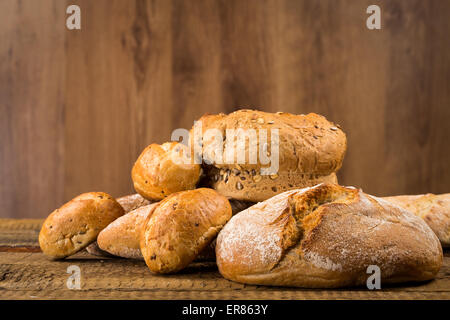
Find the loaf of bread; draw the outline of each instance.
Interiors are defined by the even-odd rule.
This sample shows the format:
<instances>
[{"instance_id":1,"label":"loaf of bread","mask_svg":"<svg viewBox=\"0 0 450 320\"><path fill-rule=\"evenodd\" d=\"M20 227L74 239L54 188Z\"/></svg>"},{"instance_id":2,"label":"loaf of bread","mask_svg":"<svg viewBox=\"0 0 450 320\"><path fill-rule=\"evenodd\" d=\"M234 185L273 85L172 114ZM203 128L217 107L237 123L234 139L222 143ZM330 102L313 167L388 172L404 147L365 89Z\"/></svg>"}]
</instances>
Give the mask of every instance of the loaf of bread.
<instances>
[{"instance_id":1,"label":"loaf of bread","mask_svg":"<svg viewBox=\"0 0 450 320\"><path fill-rule=\"evenodd\" d=\"M226 196L236 199L256 202L265 200L284 191L308 186L312 186L322 182L337 183L335 172L341 167L346 149L346 137L340 127L330 122L322 116L312 113L305 115L297 115L286 113L269 113L252 110L240 110L230 114L206 115L200 118L195 124L190 133L190 140L196 159L201 158L206 166L206 175L209 180L209 186ZM267 174L272 163L263 162L260 155L265 152L269 158L273 155L278 163L278 170ZM244 140L226 135L234 130L238 137L249 138ZM213 135L208 132L219 133L223 136L223 143ZM250 155L257 151L257 159L250 160ZM245 155L245 159L239 159L238 155L242 151ZM271 134L278 133L278 142ZM224 159L229 155L234 155L232 159ZM265 140L261 140L261 135L265 136ZM278 145L278 156L276 151Z\"/></svg>"},{"instance_id":2,"label":"loaf of bread","mask_svg":"<svg viewBox=\"0 0 450 320\"><path fill-rule=\"evenodd\" d=\"M141 154L134 165L132 171L132 178L135 190L143 197L150 200L160 200L173 193L186 190L194 189L199 181L201 173L201 165L193 163L190 157L189 149L180 143L174 142L169 142L161 145L155 144L149 145Z\"/></svg>"},{"instance_id":3,"label":"loaf of bread","mask_svg":"<svg viewBox=\"0 0 450 320\"><path fill-rule=\"evenodd\" d=\"M43 223L39 236L39 243L42 250L47 256L56 259L67 257L83 249L91 243L95 241L99 232L113 221L124 214L123 208L116 200L106 193L100 192L92 192L82 194L73 199L51 213Z\"/></svg>"},{"instance_id":4,"label":"loaf of bread","mask_svg":"<svg viewBox=\"0 0 450 320\"><path fill-rule=\"evenodd\" d=\"M409 195L386 197L384 199L398 205L411 212L417 216L425 220L425 221L437 236L443 247L450 247L450 193L437 195L429 193L431 194L419 195Z\"/></svg>"},{"instance_id":5,"label":"loaf of bread","mask_svg":"<svg viewBox=\"0 0 450 320\"><path fill-rule=\"evenodd\" d=\"M441 267L443 259L442 249L436 236L424 221L409 212L382 199L370 196L357 189L328 184L323 184L310 188L288 191L253 206L234 216L217 236L216 256L220 273L227 279L249 284L325 288L364 285L368 279L367 268L371 265L379 266L381 273L381 284L409 281L420 281L433 279Z\"/></svg>"},{"instance_id":6,"label":"loaf of bread","mask_svg":"<svg viewBox=\"0 0 450 320\"><path fill-rule=\"evenodd\" d=\"M170 273L178 271L190 264L213 240L224 225L231 217L232 213L229 201L212 189L202 188L176 193L171 195L160 202L153 212L147 219L142 229L140 247L146 263L151 271L157 273Z\"/></svg>"}]
</instances>

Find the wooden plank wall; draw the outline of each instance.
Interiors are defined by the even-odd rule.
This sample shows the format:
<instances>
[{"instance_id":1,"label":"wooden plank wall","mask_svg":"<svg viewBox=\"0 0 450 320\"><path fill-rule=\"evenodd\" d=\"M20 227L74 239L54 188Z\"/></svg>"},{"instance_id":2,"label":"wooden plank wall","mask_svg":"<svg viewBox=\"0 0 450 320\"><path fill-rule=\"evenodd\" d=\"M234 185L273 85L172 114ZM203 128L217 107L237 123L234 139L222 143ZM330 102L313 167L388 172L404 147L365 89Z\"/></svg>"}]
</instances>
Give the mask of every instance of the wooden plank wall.
<instances>
[{"instance_id":1,"label":"wooden plank wall","mask_svg":"<svg viewBox=\"0 0 450 320\"><path fill-rule=\"evenodd\" d=\"M33 1L1 0L0 9L0 217L44 217L56 207L82 192L100 190L118 196L132 192L130 177L131 166L142 149L150 143L168 141L174 128L191 128L194 119L206 112L228 112L243 107L298 113L317 112L342 125L348 136L348 151L339 177L342 184L362 187L367 192L378 195L433 192L437 193L450 192L450 150L448 143L450 132L450 1L393 0L389 1L279 0L186 0L128 1L114 0L76 1L40 0ZM65 27L65 8L72 3L80 5L82 12L82 30L69 31ZM382 9L382 30L371 31L365 27L366 9L369 4L379 4Z\"/></svg>"}]
</instances>

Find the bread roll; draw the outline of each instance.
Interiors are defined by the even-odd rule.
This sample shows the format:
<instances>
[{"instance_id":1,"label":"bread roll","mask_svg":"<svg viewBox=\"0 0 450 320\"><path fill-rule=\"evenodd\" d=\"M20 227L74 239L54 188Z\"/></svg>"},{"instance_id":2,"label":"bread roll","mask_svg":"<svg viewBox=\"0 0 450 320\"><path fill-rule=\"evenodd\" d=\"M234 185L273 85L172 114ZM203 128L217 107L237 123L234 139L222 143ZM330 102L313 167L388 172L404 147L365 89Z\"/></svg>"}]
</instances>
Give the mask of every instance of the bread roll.
<instances>
[{"instance_id":1,"label":"bread roll","mask_svg":"<svg viewBox=\"0 0 450 320\"><path fill-rule=\"evenodd\" d=\"M248 284L324 288L364 285L369 276L366 272L369 265L377 265L381 271L381 284L409 281L420 281L433 279L441 267L443 259L442 249L437 238L424 221L409 212L382 199L370 196L358 190L330 184L322 184L311 188L288 191L253 206L234 216L218 235L216 249L217 263L221 274L228 279Z\"/></svg>"},{"instance_id":2,"label":"bread roll","mask_svg":"<svg viewBox=\"0 0 450 320\"><path fill-rule=\"evenodd\" d=\"M151 271L157 273L171 273L181 270L194 260L203 249L210 244L220 230L231 217L231 207L229 201L212 189L201 188L193 190L176 193L162 200L147 220L142 230L140 246L146 263Z\"/></svg>"},{"instance_id":3,"label":"bread roll","mask_svg":"<svg viewBox=\"0 0 450 320\"><path fill-rule=\"evenodd\" d=\"M99 232L113 221L124 214L124 210L118 202L108 194L101 192L90 192L81 194L50 214L44 222L39 235L39 243L42 250L47 256L56 259L67 257L79 251L87 246L96 239Z\"/></svg>"},{"instance_id":4,"label":"bread roll","mask_svg":"<svg viewBox=\"0 0 450 320\"><path fill-rule=\"evenodd\" d=\"M417 216L425 220L425 221L437 236L443 247L450 247L450 193L437 195L429 193L431 194L419 195L409 195L386 197L383 199L394 203L413 213Z\"/></svg>"},{"instance_id":5,"label":"bread roll","mask_svg":"<svg viewBox=\"0 0 450 320\"><path fill-rule=\"evenodd\" d=\"M158 201L173 193L186 190L194 189L198 183L201 173L201 168L199 164L195 164L188 158L189 154L186 147L182 144L175 142L170 142L160 145L152 144L143 151L137 160L132 170L132 178L135 190L146 199Z\"/></svg>"},{"instance_id":6,"label":"bread roll","mask_svg":"<svg viewBox=\"0 0 450 320\"><path fill-rule=\"evenodd\" d=\"M140 251L140 235L142 227L148 216L151 215L158 203L154 203L136 209L115 220L99 233L97 240L97 243L100 249L116 256L127 258L142 259L142 255Z\"/></svg>"},{"instance_id":7,"label":"bread roll","mask_svg":"<svg viewBox=\"0 0 450 320\"><path fill-rule=\"evenodd\" d=\"M202 159L207 166L207 177L210 183L206 185L215 189L225 196L240 200L252 201L256 202L264 200L284 191L313 185L324 182L337 183L335 172L341 167L346 149L346 137L344 132L336 125L328 121L322 116L312 113L305 115L297 115L286 113L269 113L253 110L240 110L230 114L206 115L200 118L190 132L190 140L196 157ZM278 159L278 170L269 175L263 174L272 164L271 155ZM252 141L233 139L226 135L233 130L243 130L237 137L252 137ZM208 135L208 132L219 132L223 138L223 144L214 136ZM257 161L251 164L250 158L251 150L257 152ZM264 149L269 158L269 163L263 163L261 156ZM277 132L273 129L278 130L278 144L271 134ZM242 151L245 155L245 160L239 159L237 155ZM226 155L234 154L234 158L226 160ZM278 145L278 157L275 149L271 145ZM260 140L262 135L267 140ZM256 132L253 137L251 131Z\"/></svg>"}]
</instances>

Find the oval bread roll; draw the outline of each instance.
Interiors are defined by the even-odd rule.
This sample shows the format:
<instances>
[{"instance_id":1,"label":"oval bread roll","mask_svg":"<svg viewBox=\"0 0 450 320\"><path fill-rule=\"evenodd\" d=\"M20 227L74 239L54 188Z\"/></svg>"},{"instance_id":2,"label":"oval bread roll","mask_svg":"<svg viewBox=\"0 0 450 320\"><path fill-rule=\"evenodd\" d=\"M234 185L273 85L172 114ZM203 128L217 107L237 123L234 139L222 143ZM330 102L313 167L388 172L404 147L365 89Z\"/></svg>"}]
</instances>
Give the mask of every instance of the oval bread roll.
<instances>
[{"instance_id":1,"label":"oval bread roll","mask_svg":"<svg viewBox=\"0 0 450 320\"><path fill-rule=\"evenodd\" d=\"M142 255L140 251L140 235L142 227L149 215L151 215L158 203L154 203L139 208L128 213L114 221L101 231L97 238L97 243L100 249L116 256L127 258L142 259Z\"/></svg>"},{"instance_id":2,"label":"oval bread roll","mask_svg":"<svg viewBox=\"0 0 450 320\"><path fill-rule=\"evenodd\" d=\"M417 195L407 195L387 197L382 198L396 204L411 212L425 221L437 236L443 247L450 247L450 193L437 195L433 194Z\"/></svg>"},{"instance_id":3,"label":"oval bread roll","mask_svg":"<svg viewBox=\"0 0 450 320\"><path fill-rule=\"evenodd\" d=\"M135 190L146 199L153 200L160 200L169 195L176 192L193 189L196 187L201 175L201 166L198 164L193 164L187 156L188 154L187 149L183 144L176 142L169 142L161 145L155 144L149 145L141 154L134 165L132 171L132 178Z\"/></svg>"},{"instance_id":4,"label":"oval bread roll","mask_svg":"<svg viewBox=\"0 0 450 320\"><path fill-rule=\"evenodd\" d=\"M288 191L251 207L234 216L217 236L216 255L220 273L227 279L249 284L325 288L362 285L367 283L367 267L376 264L381 270L381 284L409 281L420 281L433 279L441 267L443 259L442 249L436 236L424 221L409 212L382 199L370 196L356 189L327 184L323 184L310 188Z\"/></svg>"},{"instance_id":5,"label":"oval bread roll","mask_svg":"<svg viewBox=\"0 0 450 320\"><path fill-rule=\"evenodd\" d=\"M44 222L39 235L39 243L42 250L47 256L56 259L67 257L79 251L87 246L96 239L99 232L113 221L124 214L124 210L118 202L108 194L101 192L90 192L81 194L50 214Z\"/></svg>"},{"instance_id":6,"label":"oval bread roll","mask_svg":"<svg viewBox=\"0 0 450 320\"><path fill-rule=\"evenodd\" d=\"M194 260L203 249L210 244L220 230L231 217L231 207L229 201L212 189L201 188L193 190L176 193L162 200L148 219L142 230L140 246L146 263L151 271L157 273L171 273L181 270Z\"/></svg>"}]
</instances>

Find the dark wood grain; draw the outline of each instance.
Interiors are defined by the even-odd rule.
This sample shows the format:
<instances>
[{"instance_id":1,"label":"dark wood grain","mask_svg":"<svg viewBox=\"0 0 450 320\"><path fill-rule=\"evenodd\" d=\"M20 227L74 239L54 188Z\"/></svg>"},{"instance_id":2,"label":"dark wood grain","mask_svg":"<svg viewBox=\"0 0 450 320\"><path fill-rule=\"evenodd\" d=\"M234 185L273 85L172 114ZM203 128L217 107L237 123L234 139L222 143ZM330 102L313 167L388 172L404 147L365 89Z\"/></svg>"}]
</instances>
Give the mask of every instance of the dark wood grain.
<instances>
[{"instance_id":1,"label":"dark wood grain","mask_svg":"<svg viewBox=\"0 0 450 320\"><path fill-rule=\"evenodd\" d=\"M3 0L0 4L0 203L2 217L44 217L56 207L84 191L106 191L117 197L132 192L130 169L141 150L150 143L168 141L174 128L190 128L194 120L204 113L229 112L244 107L299 113L317 112L342 125L348 137L348 151L339 176L341 184L362 187L366 192L380 196L434 192L450 192L450 150L446 141L450 135L450 1L395 0L378 2L382 9L382 30L371 31L365 27L366 7L374 1L240 0L157 0L153 1L87 0L64 1L52 0L27 1ZM70 3L80 4L82 12L82 30L69 31L65 27L65 8Z\"/></svg>"},{"instance_id":2,"label":"dark wood grain","mask_svg":"<svg viewBox=\"0 0 450 320\"><path fill-rule=\"evenodd\" d=\"M392 286L382 286L381 290L370 291L365 288L347 288L336 290L303 289L246 285L226 280L219 273L215 263L194 263L179 273L171 275L155 275L150 272L144 262L130 259L102 258L90 255L83 251L64 260L52 261L39 252L37 237L42 220L24 220L0 219L0 299L242 299L412 299L450 299L450 252L445 252L444 263L435 280L422 283L409 283ZM81 290L70 290L65 286L68 278L67 268L72 265L77 265L81 271Z\"/></svg>"}]
</instances>

